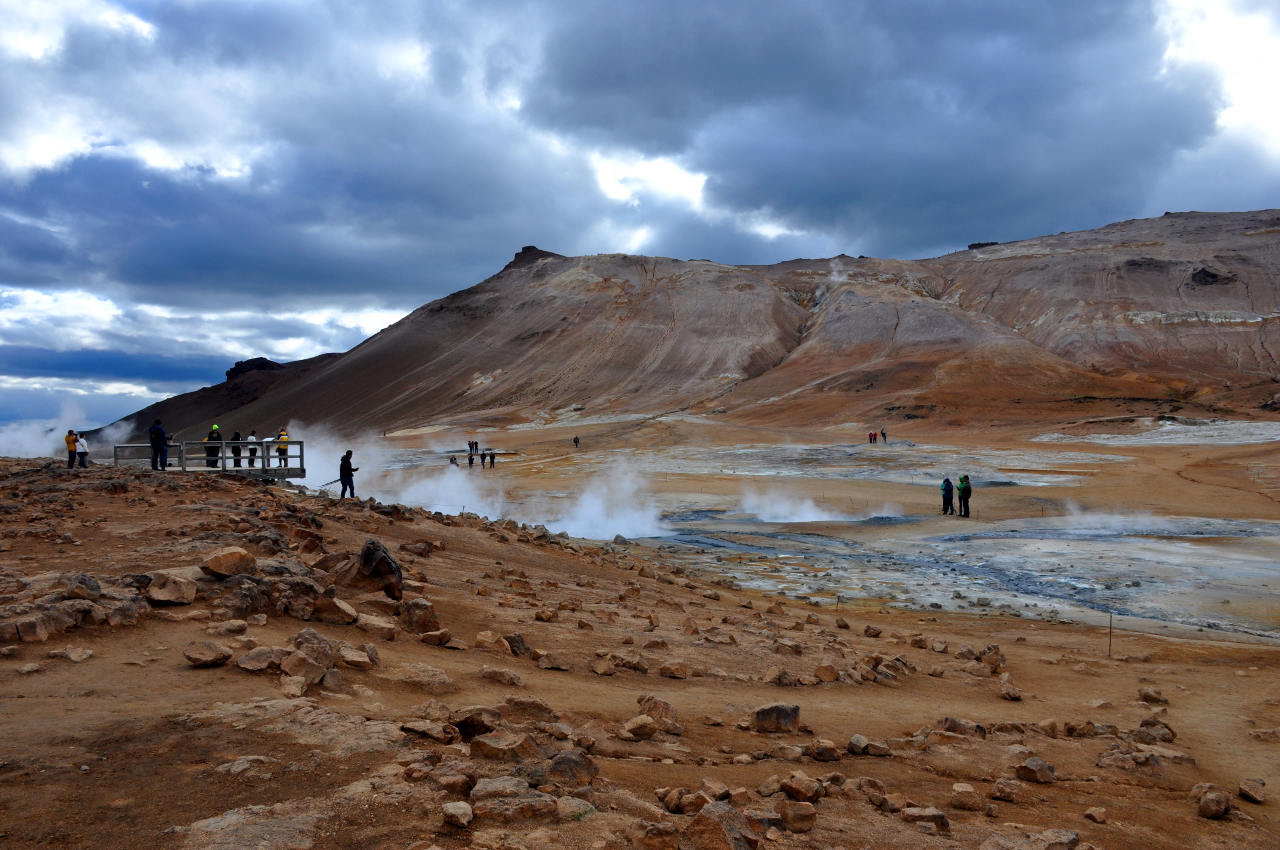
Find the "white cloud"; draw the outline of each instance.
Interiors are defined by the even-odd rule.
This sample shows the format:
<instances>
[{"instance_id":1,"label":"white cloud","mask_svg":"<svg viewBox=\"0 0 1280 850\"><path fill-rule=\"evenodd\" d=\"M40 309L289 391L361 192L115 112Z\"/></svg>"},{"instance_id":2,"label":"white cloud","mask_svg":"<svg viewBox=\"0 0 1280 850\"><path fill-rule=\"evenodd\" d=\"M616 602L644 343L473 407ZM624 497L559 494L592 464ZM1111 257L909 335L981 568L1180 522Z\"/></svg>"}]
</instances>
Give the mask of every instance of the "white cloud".
<instances>
[{"instance_id":1,"label":"white cloud","mask_svg":"<svg viewBox=\"0 0 1280 850\"><path fill-rule=\"evenodd\" d=\"M1218 118L1218 125L1224 132L1254 139L1274 156L1280 156L1280 111L1277 107L1276 81L1280 79L1280 32L1274 19L1263 13L1242 11L1232 0L1164 0L1160 20L1170 38L1165 61L1171 64L1199 64L1212 68L1220 77L1226 102Z\"/></svg>"},{"instance_id":2,"label":"white cloud","mask_svg":"<svg viewBox=\"0 0 1280 850\"><path fill-rule=\"evenodd\" d=\"M118 32L149 40L155 37L155 29L151 24L124 10L118 4L96 0L0 0L0 50L18 58L34 61L46 60L61 50L67 29L73 25L95 27Z\"/></svg>"}]
</instances>

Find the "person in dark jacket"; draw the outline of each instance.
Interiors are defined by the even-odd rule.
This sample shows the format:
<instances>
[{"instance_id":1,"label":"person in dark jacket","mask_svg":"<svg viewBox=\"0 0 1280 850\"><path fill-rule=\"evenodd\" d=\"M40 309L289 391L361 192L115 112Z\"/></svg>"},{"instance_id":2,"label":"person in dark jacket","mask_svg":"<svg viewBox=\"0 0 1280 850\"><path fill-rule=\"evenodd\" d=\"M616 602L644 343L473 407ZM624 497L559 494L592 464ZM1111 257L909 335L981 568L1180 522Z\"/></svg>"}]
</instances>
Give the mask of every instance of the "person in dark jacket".
<instances>
[{"instance_id":1,"label":"person in dark jacket","mask_svg":"<svg viewBox=\"0 0 1280 850\"><path fill-rule=\"evenodd\" d=\"M242 463L241 458L242 448L238 443L243 440L240 431L235 431L231 439L232 443L231 449L231 453L233 457L233 467L241 467Z\"/></svg>"},{"instance_id":2,"label":"person in dark jacket","mask_svg":"<svg viewBox=\"0 0 1280 850\"><path fill-rule=\"evenodd\" d=\"M972 492L972 488L968 475L961 475L957 488L957 494L959 502L959 516L964 517L970 517L970 499Z\"/></svg>"},{"instance_id":3,"label":"person in dark jacket","mask_svg":"<svg viewBox=\"0 0 1280 850\"><path fill-rule=\"evenodd\" d=\"M354 481L353 474L360 468L352 466L352 450L347 450L340 460L339 475L339 479L341 483L341 489L340 500L345 497L349 489L352 499L356 498L354 488Z\"/></svg>"},{"instance_id":4,"label":"person in dark jacket","mask_svg":"<svg viewBox=\"0 0 1280 850\"><path fill-rule=\"evenodd\" d=\"M214 424L208 434L204 439L205 445L206 463L206 467L211 468L217 467L223 450L223 440L218 424Z\"/></svg>"},{"instance_id":5,"label":"person in dark jacket","mask_svg":"<svg viewBox=\"0 0 1280 850\"><path fill-rule=\"evenodd\" d=\"M157 418L149 430L149 440L151 452L151 469L163 472L167 467L167 446L169 437L162 426L161 420Z\"/></svg>"},{"instance_id":6,"label":"person in dark jacket","mask_svg":"<svg viewBox=\"0 0 1280 850\"><path fill-rule=\"evenodd\" d=\"M942 494L942 509L941 513L944 515L955 515L955 510L953 502L954 486L949 477L944 477L940 486L940 490Z\"/></svg>"}]
</instances>

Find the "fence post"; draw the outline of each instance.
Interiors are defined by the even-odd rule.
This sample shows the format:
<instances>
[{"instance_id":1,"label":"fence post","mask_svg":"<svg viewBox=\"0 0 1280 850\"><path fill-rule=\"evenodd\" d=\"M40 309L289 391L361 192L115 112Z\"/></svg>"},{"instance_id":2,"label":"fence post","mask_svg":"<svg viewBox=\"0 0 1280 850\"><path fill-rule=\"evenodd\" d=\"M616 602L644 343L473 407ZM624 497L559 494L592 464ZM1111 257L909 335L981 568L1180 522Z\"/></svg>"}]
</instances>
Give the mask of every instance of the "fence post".
<instances>
[{"instance_id":1,"label":"fence post","mask_svg":"<svg viewBox=\"0 0 1280 850\"><path fill-rule=\"evenodd\" d=\"M299 449L299 467L300 471L305 471L305 463L304 458L305 452L304 441L299 441L298 445Z\"/></svg>"}]
</instances>

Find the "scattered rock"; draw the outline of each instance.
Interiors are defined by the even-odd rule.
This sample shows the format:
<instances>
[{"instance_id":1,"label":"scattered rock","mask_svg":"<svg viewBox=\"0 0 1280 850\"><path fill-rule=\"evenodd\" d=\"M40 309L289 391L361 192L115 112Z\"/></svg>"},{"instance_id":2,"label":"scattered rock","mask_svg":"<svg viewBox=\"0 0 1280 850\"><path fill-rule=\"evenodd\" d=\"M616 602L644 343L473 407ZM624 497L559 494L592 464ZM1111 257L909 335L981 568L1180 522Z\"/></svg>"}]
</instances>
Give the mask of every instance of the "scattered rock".
<instances>
[{"instance_id":1,"label":"scattered rock","mask_svg":"<svg viewBox=\"0 0 1280 850\"><path fill-rule=\"evenodd\" d=\"M1102 807L1091 807L1084 812L1084 817L1090 821L1099 824L1105 824L1107 821L1107 810Z\"/></svg>"},{"instance_id":2,"label":"scattered rock","mask_svg":"<svg viewBox=\"0 0 1280 850\"><path fill-rule=\"evenodd\" d=\"M1055 779L1053 765L1033 755L1015 767L1015 775L1021 780L1044 784L1052 783Z\"/></svg>"},{"instance_id":3,"label":"scattered rock","mask_svg":"<svg viewBox=\"0 0 1280 850\"><path fill-rule=\"evenodd\" d=\"M627 735L638 740L646 740L658 732L658 726L654 719L646 715L639 715L630 719L624 724L623 731Z\"/></svg>"},{"instance_id":4,"label":"scattered rock","mask_svg":"<svg viewBox=\"0 0 1280 850\"><path fill-rule=\"evenodd\" d=\"M799 705L776 703L756 708L754 712L753 725L755 731L764 733L779 732L797 732L799 725Z\"/></svg>"},{"instance_id":5,"label":"scattered rock","mask_svg":"<svg viewBox=\"0 0 1280 850\"><path fill-rule=\"evenodd\" d=\"M1139 691L1139 698L1142 702L1150 704L1163 705L1168 704L1168 700L1164 698L1157 688L1149 687L1142 687Z\"/></svg>"},{"instance_id":6,"label":"scattered rock","mask_svg":"<svg viewBox=\"0 0 1280 850\"><path fill-rule=\"evenodd\" d=\"M62 658L75 663L80 663L91 658L94 654L93 650L86 648L76 648L68 647L55 650L51 650L47 655L52 658Z\"/></svg>"},{"instance_id":7,"label":"scattered rock","mask_svg":"<svg viewBox=\"0 0 1280 850\"><path fill-rule=\"evenodd\" d=\"M198 590L198 586L196 581L184 575L170 571L162 570L146 574L151 578L146 590L146 596L149 601L170 604L189 604L195 600Z\"/></svg>"},{"instance_id":8,"label":"scattered rock","mask_svg":"<svg viewBox=\"0 0 1280 850\"><path fill-rule=\"evenodd\" d=\"M1264 791L1265 781L1259 778L1250 778L1239 781L1238 793L1241 798L1247 801L1258 804L1263 804L1266 800L1266 796Z\"/></svg>"},{"instance_id":9,"label":"scattered rock","mask_svg":"<svg viewBox=\"0 0 1280 850\"><path fill-rule=\"evenodd\" d=\"M230 659L233 653L228 647L209 641L192 641L186 645L183 651L183 655L192 666L198 668L214 667L223 665Z\"/></svg>"},{"instance_id":10,"label":"scattered rock","mask_svg":"<svg viewBox=\"0 0 1280 850\"><path fill-rule=\"evenodd\" d=\"M625 831L625 836L630 846L639 850L679 850L680 835L676 826L672 823L638 820L631 823Z\"/></svg>"},{"instance_id":11,"label":"scattered rock","mask_svg":"<svg viewBox=\"0 0 1280 850\"><path fill-rule=\"evenodd\" d=\"M252 574L256 569L256 557L241 547L227 547L210 552L200 565L200 569L206 574L219 579L225 579L235 575Z\"/></svg>"},{"instance_id":12,"label":"scattered rock","mask_svg":"<svg viewBox=\"0 0 1280 850\"><path fill-rule=\"evenodd\" d=\"M694 850L753 850L759 846L760 840L744 815L723 802L713 802L702 806L680 834L681 846L686 845Z\"/></svg>"},{"instance_id":13,"label":"scattered rock","mask_svg":"<svg viewBox=\"0 0 1280 850\"><path fill-rule=\"evenodd\" d=\"M815 825L817 810L812 803L789 800L785 800L780 803L778 810L783 826L787 831L795 833L802 833L811 831Z\"/></svg>"},{"instance_id":14,"label":"scattered rock","mask_svg":"<svg viewBox=\"0 0 1280 850\"><path fill-rule=\"evenodd\" d=\"M953 783L950 804L952 808L964 811L979 811L983 809L984 804L974 787L967 783Z\"/></svg>"},{"instance_id":15,"label":"scattered rock","mask_svg":"<svg viewBox=\"0 0 1280 850\"><path fill-rule=\"evenodd\" d=\"M444 804L442 808L444 824L460 828L467 828L472 822L474 815L471 805L464 801L452 801Z\"/></svg>"},{"instance_id":16,"label":"scattered rock","mask_svg":"<svg viewBox=\"0 0 1280 850\"><path fill-rule=\"evenodd\" d=\"M945 814L935 807L929 807L905 807L901 812L902 819L909 822L920 822L932 824L942 834L950 833L950 823Z\"/></svg>"}]
</instances>

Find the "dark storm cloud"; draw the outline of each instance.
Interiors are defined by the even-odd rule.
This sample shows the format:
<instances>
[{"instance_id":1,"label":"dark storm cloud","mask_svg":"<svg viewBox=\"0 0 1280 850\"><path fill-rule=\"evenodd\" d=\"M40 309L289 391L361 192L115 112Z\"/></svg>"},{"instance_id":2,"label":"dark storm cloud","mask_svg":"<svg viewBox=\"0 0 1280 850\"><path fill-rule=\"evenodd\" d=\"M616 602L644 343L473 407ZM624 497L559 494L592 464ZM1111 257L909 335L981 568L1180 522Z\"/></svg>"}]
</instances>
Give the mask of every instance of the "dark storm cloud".
<instances>
[{"instance_id":1,"label":"dark storm cloud","mask_svg":"<svg viewBox=\"0 0 1280 850\"><path fill-rule=\"evenodd\" d=\"M729 4L688 10L584 5L551 33L527 111L548 126L569 127L599 142L681 157L688 167L707 173L710 202L731 208L768 208L792 228L829 233L872 254L913 256L982 239L1010 239L1097 225L1131 215L1177 152L1196 146L1213 132L1218 104L1212 80L1188 70L1161 74L1165 45L1148 4L1104 1L1069 4L900 2L889 4ZM617 44L629 45L620 61Z\"/></svg>"},{"instance_id":2,"label":"dark storm cloud","mask_svg":"<svg viewBox=\"0 0 1280 850\"><path fill-rule=\"evenodd\" d=\"M172 355L159 352L145 355L96 350L59 351L33 346L0 344L0 374L23 377L29 376L99 380L132 380L162 391L198 383L217 383L224 379L225 364L222 359L205 356Z\"/></svg>"}]
</instances>

